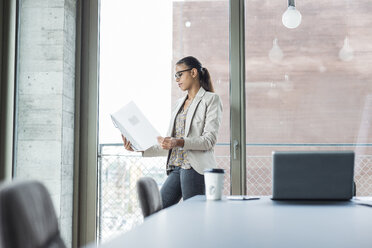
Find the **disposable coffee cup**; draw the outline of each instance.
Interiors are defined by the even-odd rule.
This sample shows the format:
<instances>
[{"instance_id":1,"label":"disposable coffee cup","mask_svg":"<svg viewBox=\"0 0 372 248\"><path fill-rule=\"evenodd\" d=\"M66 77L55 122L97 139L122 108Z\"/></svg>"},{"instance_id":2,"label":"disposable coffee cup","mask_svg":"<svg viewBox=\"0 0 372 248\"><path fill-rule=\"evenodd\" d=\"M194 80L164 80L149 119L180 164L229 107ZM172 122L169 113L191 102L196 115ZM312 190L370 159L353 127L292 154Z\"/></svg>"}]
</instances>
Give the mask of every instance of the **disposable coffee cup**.
<instances>
[{"instance_id":1,"label":"disposable coffee cup","mask_svg":"<svg viewBox=\"0 0 372 248\"><path fill-rule=\"evenodd\" d=\"M223 183L224 175L224 169L213 168L204 170L205 187L206 199L209 200L220 200L222 196Z\"/></svg>"}]
</instances>

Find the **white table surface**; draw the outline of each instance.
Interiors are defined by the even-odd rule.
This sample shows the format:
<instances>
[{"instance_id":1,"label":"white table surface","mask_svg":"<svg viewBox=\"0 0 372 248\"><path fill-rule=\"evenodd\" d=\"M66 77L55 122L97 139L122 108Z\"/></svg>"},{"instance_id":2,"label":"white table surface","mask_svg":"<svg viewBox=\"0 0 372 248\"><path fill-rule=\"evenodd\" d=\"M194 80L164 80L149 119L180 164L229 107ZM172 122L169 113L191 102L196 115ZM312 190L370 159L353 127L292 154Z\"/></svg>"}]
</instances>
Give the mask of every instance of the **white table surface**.
<instances>
[{"instance_id":1,"label":"white table surface","mask_svg":"<svg viewBox=\"0 0 372 248\"><path fill-rule=\"evenodd\" d=\"M212 247L252 247L256 248L265 247L294 247L298 248L339 247L372 248L372 206L359 205L351 201L347 202L320 202L272 201L268 196L257 200L240 201L234 200L206 201L204 196L196 196L188 200L161 211L145 219L143 224L124 234L98 247L173 247L177 248Z\"/></svg>"}]
</instances>

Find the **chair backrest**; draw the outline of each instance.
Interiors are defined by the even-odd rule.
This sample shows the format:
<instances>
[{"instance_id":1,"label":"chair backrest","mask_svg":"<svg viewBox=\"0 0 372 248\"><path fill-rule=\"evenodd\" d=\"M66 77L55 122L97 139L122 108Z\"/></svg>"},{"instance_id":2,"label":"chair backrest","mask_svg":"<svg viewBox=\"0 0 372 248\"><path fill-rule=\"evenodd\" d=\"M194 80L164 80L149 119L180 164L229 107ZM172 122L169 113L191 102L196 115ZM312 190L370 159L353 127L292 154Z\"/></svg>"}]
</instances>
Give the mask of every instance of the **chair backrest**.
<instances>
[{"instance_id":1,"label":"chair backrest","mask_svg":"<svg viewBox=\"0 0 372 248\"><path fill-rule=\"evenodd\" d=\"M157 184L154 179L153 179L149 177L141 177L137 182L137 191L140 204L142 211L144 217L147 217L154 213L159 211L163 208L161 196Z\"/></svg>"},{"instance_id":2,"label":"chair backrest","mask_svg":"<svg viewBox=\"0 0 372 248\"><path fill-rule=\"evenodd\" d=\"M49 247L58 248L66 248L60 236L57 219L52 201L48 192L44 185L36 181L13 181L9 183L5 183L0 186L0 247L25 248L45 248Z\"/></svg>"}]
</instances>

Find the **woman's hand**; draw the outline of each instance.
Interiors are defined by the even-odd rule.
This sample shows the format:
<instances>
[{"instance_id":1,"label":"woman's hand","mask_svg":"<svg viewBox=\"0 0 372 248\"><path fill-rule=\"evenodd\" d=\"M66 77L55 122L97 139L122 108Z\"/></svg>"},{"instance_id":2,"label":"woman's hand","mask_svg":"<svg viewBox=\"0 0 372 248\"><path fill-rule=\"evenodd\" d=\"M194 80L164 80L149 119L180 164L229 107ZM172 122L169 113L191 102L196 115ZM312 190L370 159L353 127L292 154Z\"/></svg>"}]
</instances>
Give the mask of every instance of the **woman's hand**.
<instances>
[{"instance_id":1,"label":"woman's hand","mask_svg":"<svg viewBox=\"0 0 372 248\"><path fill-rule=\"evenodd\" d=\"M164 137L158 136L160 137L157 137L158 142L160 146L164 149L169 150L176 147L183 147L183 143L184 143L183 139L178 139L171 137Z\"/></svg>"},{"instance_id":2,"label":"woman's hand","mask_svg":"<svg viewBox=\"0 0 372 248\"><path fill-rule=\"evenodd\" d=\"M124 148L129 151L134 151L132 147L131 148L131 144L130 141L126 139L122 134L121 136L124 144Z\"/></svg>"}]
</instances>

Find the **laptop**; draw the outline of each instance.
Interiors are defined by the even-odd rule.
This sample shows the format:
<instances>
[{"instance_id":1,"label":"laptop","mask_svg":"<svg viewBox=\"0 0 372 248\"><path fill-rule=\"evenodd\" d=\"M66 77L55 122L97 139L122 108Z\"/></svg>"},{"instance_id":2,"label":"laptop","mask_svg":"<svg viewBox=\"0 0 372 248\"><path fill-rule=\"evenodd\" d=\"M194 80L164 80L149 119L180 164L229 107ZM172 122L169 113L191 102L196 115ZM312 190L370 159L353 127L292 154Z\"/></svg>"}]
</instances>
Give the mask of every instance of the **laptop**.
<instances>
[{"instance_id":1,"label":"laptop","mask_svg":"<svg viewBox=\"0 0 372 248\"><path fill-rule=\"evenodd\" d=\"M355 156L354 151L293 151L289 152L281 151L273 151L273 200L348 200L352 198L354 194L354 160Z\"/></svg>"}]
</instances>

